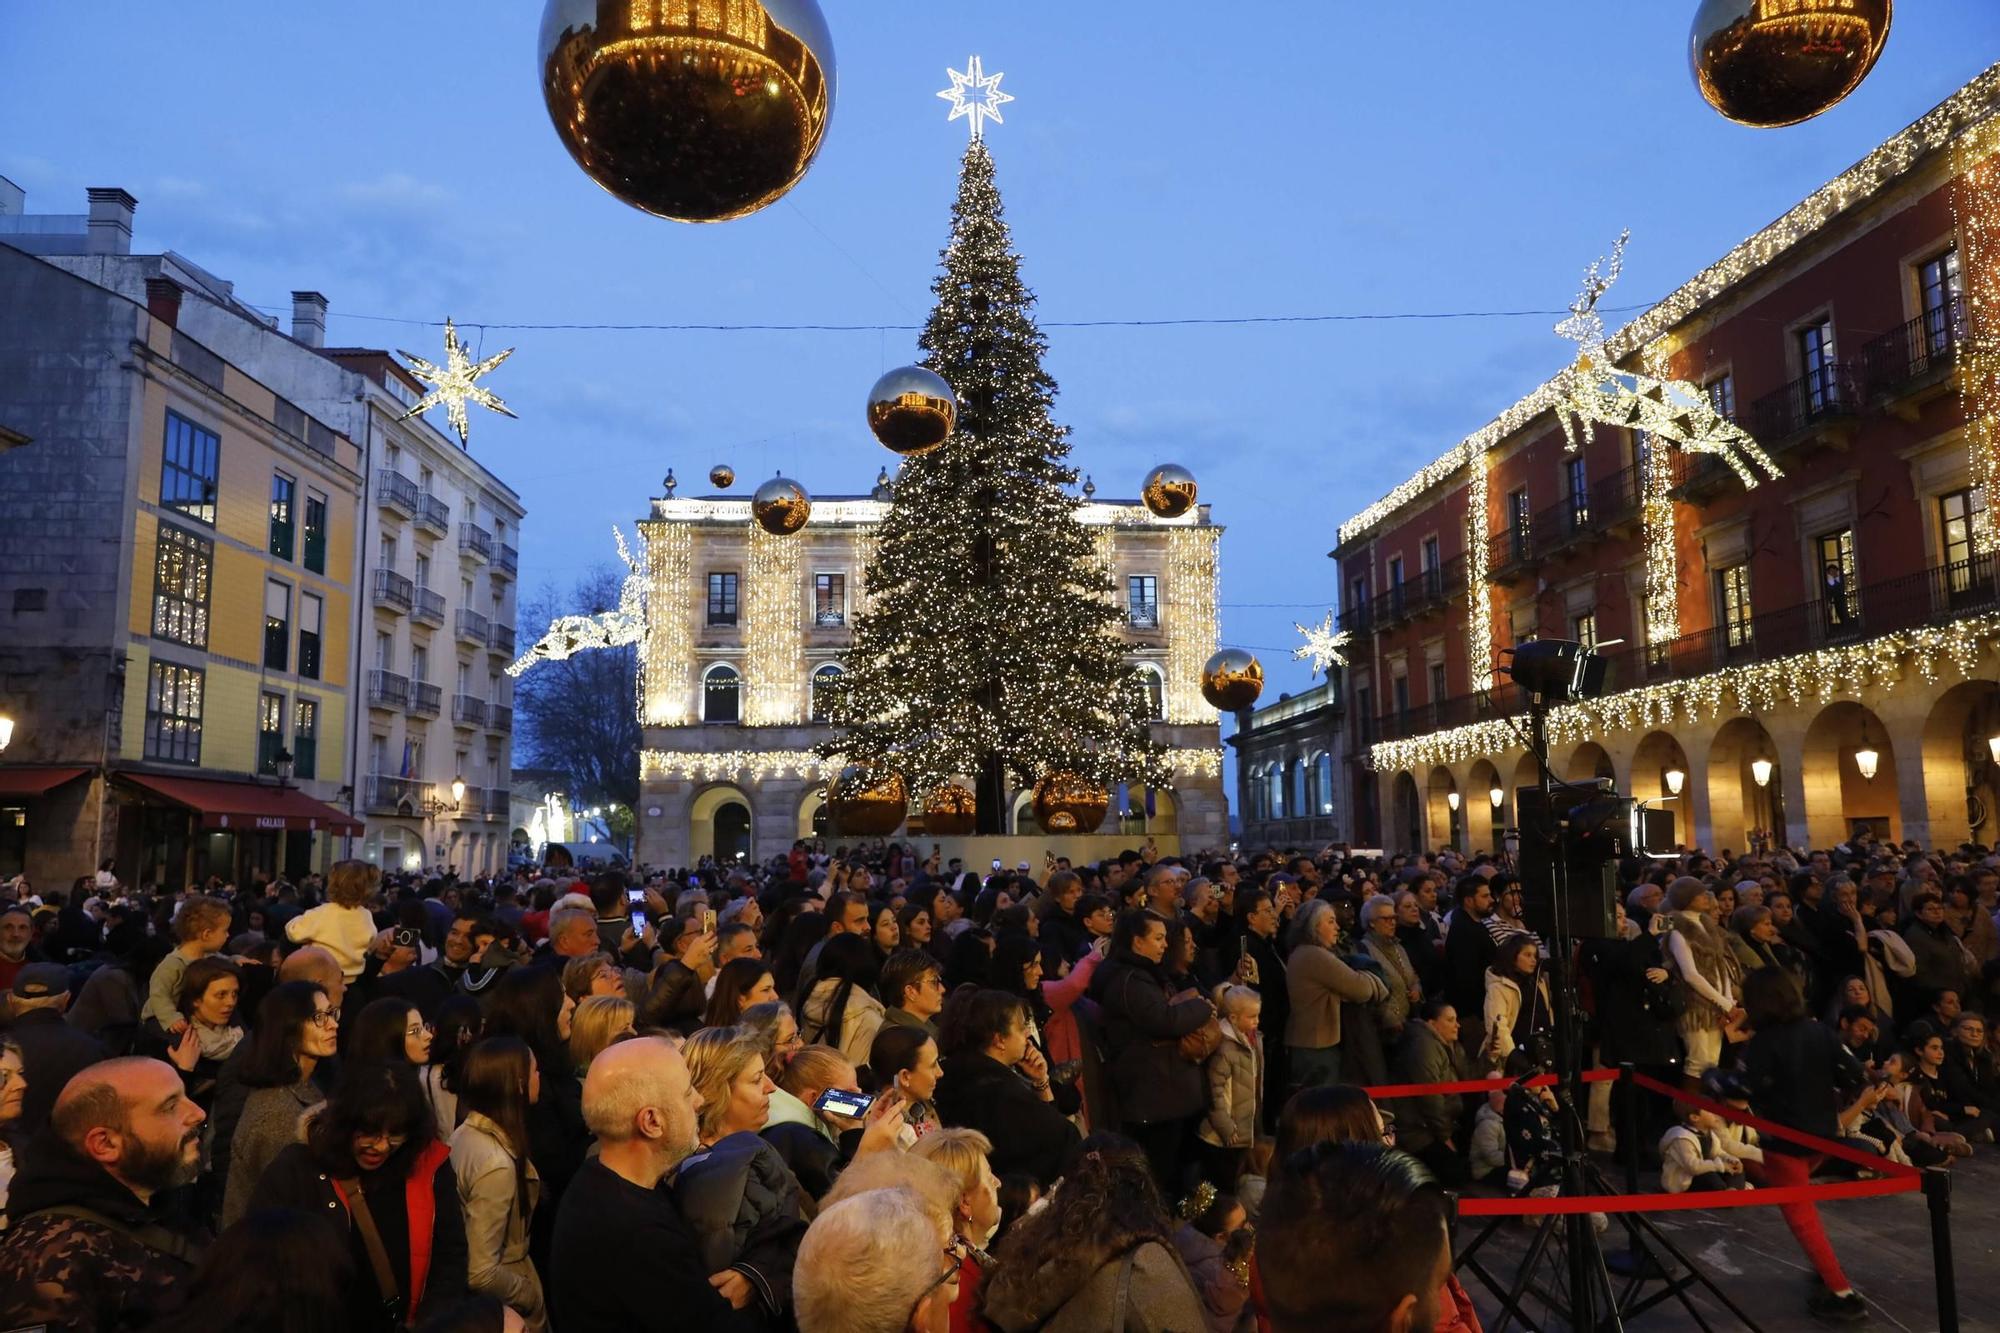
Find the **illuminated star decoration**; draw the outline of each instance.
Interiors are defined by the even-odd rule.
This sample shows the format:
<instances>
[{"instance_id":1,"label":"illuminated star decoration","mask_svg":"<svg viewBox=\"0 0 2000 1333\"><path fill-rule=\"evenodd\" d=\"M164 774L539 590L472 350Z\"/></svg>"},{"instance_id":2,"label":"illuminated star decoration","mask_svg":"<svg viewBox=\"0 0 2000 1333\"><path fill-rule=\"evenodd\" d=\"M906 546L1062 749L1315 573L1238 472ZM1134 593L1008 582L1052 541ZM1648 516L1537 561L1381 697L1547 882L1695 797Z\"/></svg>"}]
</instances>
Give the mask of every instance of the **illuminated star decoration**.
<instances>
[{"instance_id":1,"label":"illuminated star decoration","mask_svg":"<svg viewBox=\"0 0 2000 1333\"><path fill-rule=\"evenodd\" d=\"M1295 622L1294 629L1305 638L1305 643L1294 649L1292 655L1295 660L1309 660L1315 673L1327 674L1332 664L1345 662L1344 654L1352 635L1347 631L1335 629L1334 613L1329 611L1320 625L1309 627Z\"/></svg>"},{"instance_id":2,"label":"illuminated star decoration","mask_svg":"<svg viewBox=\"0 0 2000 1333\"><path fill-rule=\"evenodd\" d=\"M983 121L990 118L996 124L1004 123L999 107L1016 99L1001 91L998 86L1004 74L985 75L981 57L974 55L969 58L968 70L964 73L954 70L947 71L953 87L939 92L936 96L953 103L948 122L969 117L971 137L976 140L983 138ZM968 101L968 90L974 96Z\"/></svg>"},{"instance_id":3,"label":"illuminated star decoration","mask_svg":"<svg viewBox=\"0 0 2000 1333\"><path fill-rule=\"evenodd\" d=\"M1554 331L1580 345L1578 361L1560 378L1561 399L1554 409L1564 431L1569 453L1593 439L1596 424L1640 430L1652 439L1695 453L1716 455L1750 488L1758 485L1757 469L1774 479L1784 474L1755 439L1714 407L1706 393L1697 385L1616 369L1607 351L1605 325L1596 305L1621 275L1623 251L1630 236L1622 232L1608 261L1594 260L1586 272L1583 291Z\"/></svg>"},{"instance_id":4,"label":"illuminated star decoration","mask_svg":"<svg viewBox=\"0 0 2000 1333\"><path fill-rule=\"evenodd\" d=\"M470 401L511 418L517 417L496 395L475 382L505 361L515 349L510 348L475 364L467 356L451 319L447 318L445 326L446 363L443 367L405 351L400 352L410 363L411 374L431 385L430 391L403 416L405 420L419 416L439 403L446 406L449 420L463 446L467 446L469 425L465 404Z\"/></svg>"},{"instance_id":5,"label":"illuminated star decoration","mask_svg":"<svg viewBox=\"0 0 2000 1333\"><path fill-rule=\"evenodd\" d=\"M573 615L558 617L539 641L506 669L509 676L517 678L540 660L564 660L582 651L635 644L645 639L646 625L644 570L631 554L621 529L612 527L619 555L630 573L623 583L618 608L591 616Z\"/></svg>"}]
</instances>

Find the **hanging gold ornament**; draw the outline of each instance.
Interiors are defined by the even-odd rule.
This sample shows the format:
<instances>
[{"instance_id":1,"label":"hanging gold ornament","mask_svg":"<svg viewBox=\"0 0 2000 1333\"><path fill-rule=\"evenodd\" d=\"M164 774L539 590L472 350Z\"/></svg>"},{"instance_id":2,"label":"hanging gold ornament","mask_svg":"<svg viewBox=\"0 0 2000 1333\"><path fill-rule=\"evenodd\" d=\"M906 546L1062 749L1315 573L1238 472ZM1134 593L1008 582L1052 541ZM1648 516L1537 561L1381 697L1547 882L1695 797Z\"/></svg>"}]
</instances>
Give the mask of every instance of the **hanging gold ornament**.
<instances>
[{"instance_id":1,"label":"hanging gold ornament","mask_svg":"<svg viewBox=\"0 0 2000 1333\"><path fill-rule=\"evenodd\" d=\"M710 483L717 488L725 490L732 487L736 478L733 468L726 464L718 464L713 467L708 475Z\"/></svg>"},{"instance_id":2,"label":"hanging gold ornament","mask_svg":"<svg viewBox=\"0 0 2000 1333\"><path fill-rule=\"evenodd\" d=\"M1261 694L1264 678L1260 662L1248 651L1236 648L1225 648L1212 655L1202 668L1200 684L1203 697L1219 711L1231 712L1250 707Z\"/></svg>"},{"instance_id":3,"label":"hanging gold ornament","mask_svg":"<svg viewBox=\"0 0 2000 1333\"><path fill-rule=\"evenodd\" d=\"M751 504L752 516L759 526L772 535L789 535L804 527L811 513L811 498L797 482L778 476L760 485L754 493Z\"/></svg>"},{"instance_id":4,"label":"hanging gold ornament","mask_svg":"<svg viewBox=\"0 0 2000 1333\"><path fill-rule=\"evenodd\" d=\"M908 805L907 790L901 776L893 772L879 776L866 773L857 767L849 767L841 772L829 789L827 804L840 834L847 836L882 837L894 832L905 821Z\"/></svg>"},{"instance_id":5,"label":"hanging gold ornament","mask_svg":"<svg viewBox=\"0 0 2000 1333\"><path fill-rule=\"evenodd\" d=\"M805 175L822 143L833 106L835 74L831 37L816 0L548 0L542 17L538 62L545 102L560 141L587 175L619 199L650 213L684 222L718 222L755 212L785 194Z\"/></svg>"},{"instance_id":6,"label":"hanging gold ornament","mask_svg":"<svg viewBox=\"0 0 2000 1333\"><path fill-rule=\"evenodd\" d=\"M954 429L958 402L948 382L922 366L906 366L884 373L870 390L867 407L867 422L876 439L893 451L906 457L924 454L942 445Z\"/></svg>"},{"instance_id":7,"label":"hanging gold ornament","mask_svg":"<svg viewBox=\"0 0 2000 1333\"><path fill-rule=\"evenodd\" d=\"M1141 500L1149 511L1160 518L1171 519L1181 517L1195 506L1197 498L1197 485L1194 477L1188 470L1176 464L1168 463L1155 467L1146 477L1141 490Z\"/></svg>"},{"instance_id":8,"label":"hanging gold ornament","mask_svg":"<svg viewBox=\"0 0 2000 1333\"><path fill-rule=\"evenodd\" d=\"M1033 790L1032 809L1037 822L1046 833L1093 833L1102 822L1109 807L1109 793L1075 772L1058 770L1047 774L1037 782Z\"/></svg>"},{"instance_id":9,"label":"hanging gold ornament","mask_svg":"<svg viewBox=\"0 0 2000 1333\"><path fill-rule=\"evenodd\" d=\"M1893 0L1703 0L1694 20L1690 49L1691 70L1702 97L1726 118L1751 127L1772 128L1794 124L1819 115L1845 98L1862 82L1878 60L1892 23Z\"/></svg>"},{"instance_id":10,"label":"hanging gold ornament","mask_svg":"<svg viewBox=\"0 0 2000 1333\"><path fill-rule=\"evenodd\" d=\"M926 833L936 836L962 836L972 833L976 827L976 798L973 792L961 785L947 784L935 788L926 795L923 804L923 814Z\"/></svg>"}]
</instances>

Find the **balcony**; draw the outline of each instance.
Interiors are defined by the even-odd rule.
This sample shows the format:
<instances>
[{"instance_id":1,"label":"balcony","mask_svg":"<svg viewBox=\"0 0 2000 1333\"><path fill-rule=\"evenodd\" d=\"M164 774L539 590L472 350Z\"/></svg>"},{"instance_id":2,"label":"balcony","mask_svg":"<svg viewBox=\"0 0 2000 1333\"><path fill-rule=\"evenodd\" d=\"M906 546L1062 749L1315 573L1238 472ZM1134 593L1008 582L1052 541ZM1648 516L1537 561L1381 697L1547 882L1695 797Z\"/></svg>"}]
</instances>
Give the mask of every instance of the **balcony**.
<instances>
[{"instance_id":1,"label":"balcony","mask_svg":"<svg viewBox=\"0 0 2000 1333\"><path fill-rule=\"evenodd\" d=\"M425 587L416 587L414 593L414 602L411 614L414 621L440 628L445 624L445 602L443 596Z\"/></svg>"},{"instance_id":2,"label":"balcony","mask_svg":"<svg viewBox=\"0 0 2000 1333\"><path fill-rule=\"evenodd\" d=\"M392 570L379 569L374 572L373 593L374 606L405 614L412 610L415 590L413 582L408 578Z\"/></svg>"},{"instance_id":3,"label":"balcony","mask_svg":"<svg viewBox=\"0 0 2000 1333\"><path fill-rule=\"evenodd\" d=\"M411 692L408 712L413 715L431 717L437 716L441 713L442 693L440 686L422 681L414 681L411 685Z\"/></svg>"},{"instance_id":4,"label":"balcony","mask_svg":"<svg viewBox=\"0 0 2000 1333\"><path fill-rule=\"evenodd\" d=\"M1775 392L1753 402L1751 432L1769 453L1812 436L1827 438L1844 446L1846 423L1859 413L1859 396L1850 366L1836 362L1817 368Z\"/></svg>"},{"instance_id":5,"label":"balcony","mask_svg":"<svg viewBox=\"0 0 2000 1333\"><path fill-rule=\"evenodd\" d=\"M463 522L459 526L459 547L461 556L479 563L489 563L494 555L494 540L491 532L473 523Z\"/></svg>"},{"instance_id":6,"label":"balcony","mask_svg":"<svg viewBox=\"0 0 2000 1333\"><path fill-rule=\"evenodd\" d=\"M511 816L510 793L506 788L485 789L481 810L488 820L507 821Z\"/></svg>"},{"instance_id":7,"label":"balcony","mask_svg":"<svg viewBox=\"0 0 2000 1333\"><path fill-rule=\"evenodd\" d=\"M376 669L368 672L368 702L371 707L400 710L407 707L410 695L410 683L407 677L384 670Z\"/></svg>"},{"instance_id":8,"label":"balcony","mask_svg":"<svg viewBox=\"0 0 2000 1333\"><path fill-rule=\"evenodd\" d=\"M518 551L515 547L499 542L492 568L493 577L511 579L517 577L519 557Z\"/></svg>"},{"instance_id":9,"label":"balcony","mask_svg":"<svg viewBox=\"0 0 2000 1333\"><path fill-rule=\"evenodd\" d=\"M511 706L495 703L488 708L487 726L489 730L501 734L511 734L513 726L513 710Z\"/></svg>"},{"instance_id":10,"label":"balcony","mask_svg":"<svg viewBox=\"0 0 2000 1333\"><path fill-rule=\"evenodd\" d=\"M376 497L378 507L402 514L405 518L416 518L420 507L420 494L415 483L398 473L391 471L385 471L377 476Z\"/></svg>"},{"instance_id":11,"label":"balcony","mask_svg":"<svg viewBox=\"0 0 2000 1333\"><path fill-rule=\"evenodd\" d=\"M423 814L426 801L433 795L433 784L410 779L374 775L367 778L365 796L365 812L369 814L400 815L406 817Z\"/></svg>"},{"instance_id":12,"label":"balcony","mask_svg":"<svg viewBox=\"0 0 2000 1333\"><path fill-rule=\"evenodd\" d=\"M1883 402L1906 420L1916 421L1923 404L1954 389L1952 373L1960 348L1969 334L1963 297L1955 297L1943 307L1928 312L1865 345L1853 362L1853 375L1864 399Z\"/></svg>"},{"instance_id":13,"label":"balcony","mask_svg":"<svg viewBox=\"0 0 2000 1333\"><path fill-rule=\"evenodd\" d=\"M1540 559L1533 527L1526 521L1494 530L1488 538L1488 573L1490 582L1509 586L1527 573Z\"/></svg>"},{"instance_id":14,"label":"balcony","mask_svg":"<svg viewBox=\"0 0 2000 1333\"><path fill-rule=\"evenodd\" d=\"M1598 533L1593 523L1594 516L1587 491L1583 495L1569 497L1536 513L1529 529L1535 535L1537 551L1544 557L1564 553Z\"/></svg>"},{"instance_id":15,"label":"balcony","mask_svg":"<svg viewBox=\"0 0 2000 1333\"><path fill-rule=\"evenodd\" d=\"M485 615L475 611L461 609L456 614L455 634L458 640L483 647L488 644L491 623Z\"/></svg>"},{"instance_id":16,"label":"balcony","mask_svg":"<svg viewBox=\"0 0 2000 1333\"><path fill-rule=\"evenodd\" d=\"M477 696L465 694L455 694L453 698L452 719L454 725L471 728L485 725L487 718L487 706L485 701Z\"/></svg>"},{"instance_id":17,"label":"balcony","mask_svg":"<svg viewBox=\"0 0 2000 1333\"><path fill-rule=\"evenodd\" d=\"M1128 605L1127 612L1127 627L1136 631L1157 631L1161 625L1160 611L1157 602L1141 602Z\"/></svg>"},{"instance_id":18,"label":"balcony","mask_svg":"<svg viewBox=\"0 0 2000 1333\"><path fill-rule=\"evenodd\" d=\"M418 525L430 531L439 538L449 537L451 532L450 509L446 502L428 493L422 493L419 498L419 507L415 516Z\"/></svg>"},{"instance_id":19,"label":"balcony","mask_svg":"<svg viewBox=\"0 0 2000 1333\"><path fill-rule=\"evenodd\" d=\"M1468 694L1440 701L1414 705L1400 712L1393 712L1369 721L1373 724L1362 728L1365 743L1381 740L1399 740L1488 720L1501 714L1503 710L1496 706L1493 696L1484 694Z\"/></svg>"},{"instance_id":20,"label":"balcony","mask_svg":"<svg viewBox=\"0 0 2000 1333\"><path fill-rule=\"evenodd\" d=\"M1377 595L1373 601L1372 620L1375 627L1384 628L1405 620L1417 619L1443 609L1456 596L1464 592L1466 580L1464 555L1460 554Z\"/></svg>"},{"instance_id":21,"label":"balcony","mask_svg":"<svg viewBox=\"0 0 2000 1333\"><path fill-rule=\"evenodd\" d=\"M1343 606L1338 616L1338 629L1353 635L1367 634L1372 631L1374 625L1372 603L1364 601L1354 606Z\"/></svg>"},{"instance_id":22,"label":"balcony","mask_svg":"<svg viewBox=\"0 0 2000 1333\"><path fill-rule=\"evenodd\" d=\"M487 645L490 651L511 661L516 653L516 630L511 626L495 622L490 625Z\"/></svg>"}]
</instances>

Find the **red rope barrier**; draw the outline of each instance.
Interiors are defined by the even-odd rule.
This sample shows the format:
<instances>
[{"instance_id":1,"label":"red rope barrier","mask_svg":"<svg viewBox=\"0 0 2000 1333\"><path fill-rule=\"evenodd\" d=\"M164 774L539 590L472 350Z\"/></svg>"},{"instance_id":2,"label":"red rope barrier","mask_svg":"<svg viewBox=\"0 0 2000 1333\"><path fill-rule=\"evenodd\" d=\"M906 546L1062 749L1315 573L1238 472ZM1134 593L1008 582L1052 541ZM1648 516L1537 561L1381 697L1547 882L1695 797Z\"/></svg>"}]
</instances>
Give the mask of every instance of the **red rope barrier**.
<instances>
[{"instance_id":1,"label":"red rope barrier","mask_svg":"<svg viewBox=\"0 0 2000 1333\"><path fill-rule=\"evenodd\" d=\"M1433 1084L1411 1084L1368 1086L1361 1089L1373 1099L1379 1101L1430 1095L1462 1094L1504 1090L1519 1082L1528 1087L1554 1086L1558 1081L1554 1074L1542 1074L1526 1080L1502 1077ZM1595 1069L1582 1073L1580 1081L1586 1084L1616 1082L1621 1075L1618 1069Z\"/></svg>"},{"instance_id":2,"label":"red rope barrier","mask_svg":"<svg viewBox=\"0 0 2000 1333\"><path fill-rule=\"evenodd\" d=\"M1809 1148L1812 1152L1837 1159L1886 1175L1920 1182L1922 1173L1917 1168L1775 1123L1702 1096L1671 1087L1646 1075L1634 1072L1633 1081L1635 1085L1708 1110L1727 1120L1754 1128L1761 1133Z\"/></svg>"},{"instance_id":3,"label":"red rope barrier","mask_svg":"<svg viewBox=\"0 0 2000 1333\"><path fill-rule=\"evenodd\" d=\"M1778 1206L1795 1203L1913 1193L1921 1189L1920 1178L1891 1178L1812 1185L1671 1194L1597 1195L1557 1197L1460 1197L1457 1210L1461 1216L1534 1216L1596 1212L1608 1214Z\"/></svg>"}]
</instances>

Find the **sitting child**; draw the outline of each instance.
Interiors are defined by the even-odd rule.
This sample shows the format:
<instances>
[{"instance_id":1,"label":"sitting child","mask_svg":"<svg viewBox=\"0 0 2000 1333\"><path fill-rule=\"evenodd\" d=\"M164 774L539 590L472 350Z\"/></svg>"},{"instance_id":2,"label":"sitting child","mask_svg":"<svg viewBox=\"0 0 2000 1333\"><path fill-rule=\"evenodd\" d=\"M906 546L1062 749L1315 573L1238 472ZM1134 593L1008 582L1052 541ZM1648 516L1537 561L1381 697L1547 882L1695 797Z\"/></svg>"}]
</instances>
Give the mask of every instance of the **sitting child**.
<instances>
[{"instance_id":1,"label":"sitting child","mask_svg":"<svg viewBox=\"0 0 2000 1333\"><path fill-rule=\"evenodd\" d=\"M1681 1121L1668 1129L1660 1141L1662 1189L1674 1194L1692 1191L1716 1191L1745 1187L1742 1161L1723 1150L1718 1140L1723 1118L1698 1104L1683 1104Z\"/></svg>"}]
</instances>

